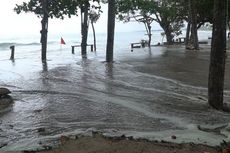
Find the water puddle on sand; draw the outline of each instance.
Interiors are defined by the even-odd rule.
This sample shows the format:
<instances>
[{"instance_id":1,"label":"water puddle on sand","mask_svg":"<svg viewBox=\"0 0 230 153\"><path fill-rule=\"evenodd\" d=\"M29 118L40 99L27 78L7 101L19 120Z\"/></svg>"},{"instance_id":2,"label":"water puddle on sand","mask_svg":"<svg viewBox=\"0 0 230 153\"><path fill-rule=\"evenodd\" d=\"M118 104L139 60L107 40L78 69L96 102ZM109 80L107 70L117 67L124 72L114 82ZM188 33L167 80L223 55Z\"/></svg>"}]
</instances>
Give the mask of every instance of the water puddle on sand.
<instances>
[{"instance_id":1,"label":"water puddle on sand","mask_svg":"<svg viewBox=\"0 0 230 153\"><path fill-rule=\"evenodd\" d=\"M176 133L178 137L177 141L194 141L202 143L210 139L207 143L213 145L220 142L228 136L228 125L230 121L230 115L226 113L216 111L207 106L207 85L209 54L208 50L202 50L198 52L189 51L185 51L181 48L162 48L158 47L151 50L136 50L116 55L116 62L110 64L103 62L100 53L96 56L90 54L88 59L84 60L73 55L68 55L63 52L57 56L54 52L48 56L50 59L46 63L42 65L39 60L34 60L35 57L18 59L13 65L8 61L4 60L0 61L0 64L5 66L0 68L1 86L8 87L12 92L11 96L14 98L14 104L7 110L0 114L0 151L13 150L22 150L26 148L38 148L43 141L55 139L63 134L72 133L80 133L92 128L96 130L103 131L109 135L116 133L122 133L139 137L146 137L152 139L166 139ZM225 101L229 103L229 73L229 60L227 60L226 85ZM217 127L223 127L217 132L202 130L208 128L213 129Z\"/></svg>"}]
</instances>

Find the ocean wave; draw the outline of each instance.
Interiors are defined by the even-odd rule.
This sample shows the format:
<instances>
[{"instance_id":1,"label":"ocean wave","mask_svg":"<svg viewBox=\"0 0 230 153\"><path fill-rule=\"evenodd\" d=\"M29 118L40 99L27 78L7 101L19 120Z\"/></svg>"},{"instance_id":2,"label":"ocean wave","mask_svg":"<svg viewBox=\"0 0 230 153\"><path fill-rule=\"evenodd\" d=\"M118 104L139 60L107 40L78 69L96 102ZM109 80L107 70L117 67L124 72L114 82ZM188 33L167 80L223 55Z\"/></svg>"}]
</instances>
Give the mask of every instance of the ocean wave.
<instances>
[{"instance_id":1,"label":"ocean wave","mask_svg":"<svg viewBox=\"0 0 230 153\"><path fill-rule=\"evenodd\" d=\"M15 43L0 43L0 48L4 48L9 47L13 45L15 45Z\"/></svg>"},{"instance_id":2,"label":"ocean wave","mask_svg":"<svg viewBox=\"0 0 230 153\"><path fill-rule=\"evenodd\" d=\"M6 42L4 43L0 43L0 48L5 49L10 47L11 46L38 46L42 44L36 42L26 43L11 42ZM47 43L49 44L53 44L58 42L51 41L49 42Z\"/></svg>"},{"instance_id":3,"label":"ocean wave","mask_svg":"<svg viewBox=\"0 0 230 153\"><path fill-rule=\"evenodd\" d=\"M29 46L40 45L40 43L36 43L35 42L31 43L15 43L15 45L20 46Z\"/></svg>"},{"instance_id":4,"label":"ocean wave","mask_svg":"<svg viewBox=\"0 0 230 153\"><path fill-rule=\"evenodd\" d=\"M7 48L11 46L29 46L40 45L40 43L17 43L13 42L9 43L10 42L6 42L4 43L0 43L0 48Z\"/></svg>"}]
</instances>

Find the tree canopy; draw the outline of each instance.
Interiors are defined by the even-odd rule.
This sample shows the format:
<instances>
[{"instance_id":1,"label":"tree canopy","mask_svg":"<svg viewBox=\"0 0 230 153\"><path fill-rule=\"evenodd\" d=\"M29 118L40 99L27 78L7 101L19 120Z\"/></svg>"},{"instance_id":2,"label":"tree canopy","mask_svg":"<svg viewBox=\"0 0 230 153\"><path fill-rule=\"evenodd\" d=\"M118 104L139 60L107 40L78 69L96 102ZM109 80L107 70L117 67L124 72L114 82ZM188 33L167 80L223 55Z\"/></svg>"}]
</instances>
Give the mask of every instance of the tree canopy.
<instances>
[{"instance_id":1,"label":"tree canopy","mask_svg":"<svg viewBox=\"0 0 230 153\"><path fill-rule=\"evenodd\" d=\"M47 0L48 4L47 12L50 18L59 18L63 19L66 14L69 17L71 17L71 15L76 15L77 13L77 5L78 7L80 2L75 0ZM42 1L40 0L30 0L28 3L24 2L21 4L20 5L16 4L16 7L13 9L17 12L16 13L20 14L22 12L27 12L25 13L31 12L35 14L39 17L41 17L44 13L42 7Z\"/></svg>"},{"instance_id":2,"label":"tree canopy","mask_svg":"<svg viewBox=\"0 0 230 153\"><path fill-rule=\"evenodd\" d=\"M146 1L138 0L134 1L130 0L121 0L119 1L118 2L118 11L117 9L119 19L123 21L128 22L134 20L138 21L139 22L150 22L150 24L154 21L158 23L162 28L165 32L167 39L168 44L169 43L173 43L172 42L173 37L179 35L181 32L181 28L184 26L183 21L185 13L181 13L185 11L184 7L184 3L181 2L183 1L177 0L158 0L160 1L151 0ZM140 16L141 17L146 20L140 20Z\"/></svg>"}]
</instances>

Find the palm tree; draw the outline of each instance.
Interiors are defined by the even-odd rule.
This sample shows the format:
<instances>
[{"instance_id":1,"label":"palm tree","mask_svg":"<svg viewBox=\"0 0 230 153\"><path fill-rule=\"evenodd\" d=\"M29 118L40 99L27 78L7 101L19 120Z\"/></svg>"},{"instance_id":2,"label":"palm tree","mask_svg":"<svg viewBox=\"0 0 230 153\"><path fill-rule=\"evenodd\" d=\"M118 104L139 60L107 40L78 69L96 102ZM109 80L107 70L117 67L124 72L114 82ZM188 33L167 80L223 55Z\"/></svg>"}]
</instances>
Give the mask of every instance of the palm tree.
<instances>
[{"instance_id":1,"label":"palm tree","mask_svg":"<svg viewBox=\"0 0 230 153\"><path fill-rule=\"evenodd\" d=\"M94 42L94 51L96 51L96 37L94 23L96 23L100 17L100 14L95 11L91 10L89 13L89 20L90 20L93 32Z\"/></svg>"}]
</instances>

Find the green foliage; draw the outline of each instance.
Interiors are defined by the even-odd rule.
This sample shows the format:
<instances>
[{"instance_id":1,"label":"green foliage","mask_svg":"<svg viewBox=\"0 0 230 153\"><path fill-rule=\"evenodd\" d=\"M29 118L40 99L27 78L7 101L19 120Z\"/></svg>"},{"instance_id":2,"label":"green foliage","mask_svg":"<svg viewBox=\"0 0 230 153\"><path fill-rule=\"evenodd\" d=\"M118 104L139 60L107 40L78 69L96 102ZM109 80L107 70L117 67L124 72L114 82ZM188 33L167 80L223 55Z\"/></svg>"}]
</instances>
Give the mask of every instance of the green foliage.
<instances>
[{"instance_id":1,"label":"green foliage","mask_svg":"<svg viewBox=\"0 0 230 153\"><path fill-rule=\"evenodd\" d=\"M168 36L173 36L169 39L172 39L174 35L178 35L182 32L181 31L180 29L184 26L183 21L185 17L186 13L183 12L185 12L184 5L185 2L181 0L146 0L145 1L141 0L119 0L117 3L117 10L118 18L123 21L125 22L129 22L130 21L135 20L139 22L149 22L149 20L156 21L162 28L165 32L167 37Z\"/></svg>"},{"instance_id":2,"label":"green foliage","mask_svg":"<svg viewBox=\"0 0 230 153\"><path fill-rule=\"evenodd\" d=\"M91 22L96 23L100 17L100 16L102 12L100 2L101 1L95 0L91 3L91 7L88 14L89 18Z\"/></svg>"},{"instance_id":3,"label":"green foliage","mask_svg":"<svg viewBox=\"0 0 230 153\"><path fill-rule=\"evenodd\" d=\"M79 2L75 0L47 0L48 2L48 6L47 11L50 18L56 17L54 18L59 18L63 19L65 15L69 15L67 16L71 17L71 15L76 15L77 13L77 7L79 4ZM42 1L40 0L30 0L28 3L24 2L20 5L16 4L16 6L14 9L14 11L18 14L24 12L26 13L31 12L35 14L39 17L43 16L44 13L42 7Z\"/></svg>"},{"instance_id":4,"label":"green foliage","mask_svg":"<svg viewBox=\"0 0 230 153\"><path fill-rule=\"evenodd\" d=\"M95 11L96 10L90 10L89 14L89 18L91 22L96 23L100 17L100 13Z\"/></svg>"},{"instance_id":5,"label":"green foliage","mask_svg":"<svg viewBox=\"0 0 230 153\"><path fill-rule=\"evenodd\" d=\"M145 15L150 17L152 15L151 12L155 7L155 5L154 0L145 1L141 0L120 0L118 1L117 2L117 10L118 18L123 21L125 22L129 22L131 20L135 18L133 17L139 16L143 16Z\"/></svg>"},{"instance_id":6,"label":"green foliage","mask_svg":"<svg viewBox=\"0 0 230 153\"><path fill-rule=\"evenodd\" d=\"M161 0L155 3L157 3L155 10L153 10L154 15L156 16L156 20L155 21L159 23L166 33L166 37L167 35L167 33L171 33L171 37L177 36L181 34L181 29L184 25L184 20L183 20L185 16L185 10L183 5L184 5L183 1L179 0Z\"/></svg>"},{"instance_id":7,"label":"green foliage","mask_svg":"<svg viewBox=\"0 0 230 153\"><path fill-rule=\"evenodd\" d=\"M202 26L203 25L207 22L211 23L212 25L213 21L213 17L214 13L213 15L214 7L214 0L199 0L199 1L197 0L196 3L197 10L198 14L198 27ZM230 0L226 0L228 1L228 13L227 11L228 15L227 17L229 22L230 18Z\"/></svg>"},{"instance_id":8,"label":"green foliage","mask_svg":"<svg viewBox=\"0 0 230 153\"><path fill-rule=\"evenodd\" d=\"M214 0L195 0L191 1L196 4L195 5L197 10L197 18L198 28L199 28L204 25L206 24L204 23L210 23L212 24L213 22ZM228 0L228 13L229 15L230 13L230 0ZM186 22L187 21L189 20L188 11L184 13L188 15L185 18ZM188 8L188 3L184 3L184 7L186 8ZM230 20L230 16L228 15L228 20ZM189 9L185 9L187 10Z\"/></svg>"},{"instance_id":9,"label":"green foliage","mask_svg":"<svg viewBox=\"0 0 230 153\"><path fill-rule=\"evenodd\" d=\"M78 8L80 8L83 4L92 2L91 8L100 10L101 9L101 5L100 7L99 3L101 1L97 0L90 0L92 1L86 0L47 0L48 4L48 6L47 11L50 18L59 18L64 19L64 15L65 16L71 17L73 15L77 15ZM28 2L24 2L18 6L18 3L14 9L14 11L18 14L19 14L23 12L27 13L30 12L35 14L39 17L42 17L44 13L42 7L42 0L31 0ZM96 3L98 4L95 4Z\"/></svg>"},{"instance_id":10,"label":"green foliage","mask_svg":"<svg viewBox=\"0 0 230 153\"><path fill-rule=\"evenodd\" d=\"M208 22L211 23L213 22L213 12L214 4L214 0L196 0L195 2L195 6L197 10L197 18L198 28L199 28L203 25Z\"/></svg>"}]
</instances>

